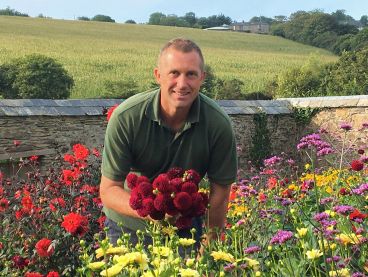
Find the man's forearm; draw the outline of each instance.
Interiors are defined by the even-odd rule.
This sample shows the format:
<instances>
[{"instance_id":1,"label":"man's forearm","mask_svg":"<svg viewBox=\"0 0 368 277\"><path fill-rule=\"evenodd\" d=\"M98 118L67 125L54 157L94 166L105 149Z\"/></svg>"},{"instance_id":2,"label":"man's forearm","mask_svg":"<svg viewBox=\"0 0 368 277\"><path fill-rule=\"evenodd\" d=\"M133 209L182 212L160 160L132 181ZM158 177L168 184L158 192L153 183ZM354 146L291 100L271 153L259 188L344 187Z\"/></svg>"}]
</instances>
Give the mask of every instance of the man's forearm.
<instances>
[{"instance_id":1,"label":"man's forearm","mask_svg":"<svg viewBox=\"0 0 368 277\"><path fill-rule=\"evenodd\" d=\"M136 211L131 208L129 204L130 193L124 190L122 183L113 181L103 176L102 176L101 180L100 189L100 194L103 205L117 212L128 216L140 218Z\"/></svg>"}]
</instances>

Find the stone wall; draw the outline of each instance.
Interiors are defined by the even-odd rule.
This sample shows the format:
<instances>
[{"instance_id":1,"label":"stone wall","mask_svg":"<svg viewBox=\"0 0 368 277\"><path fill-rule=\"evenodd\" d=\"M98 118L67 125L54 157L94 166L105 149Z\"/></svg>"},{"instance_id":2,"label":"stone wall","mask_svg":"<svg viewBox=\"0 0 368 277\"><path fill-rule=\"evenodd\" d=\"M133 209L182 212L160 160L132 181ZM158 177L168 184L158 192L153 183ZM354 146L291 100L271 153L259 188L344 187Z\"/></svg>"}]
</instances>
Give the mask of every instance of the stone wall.
<instances>
[{"instance_id":1,"label":"stone wall","mask_svg":"<svg viewBox=\"0 0 368 277\"><path fill-rule=\"evenodd\" d=\"M104 134L107 123L105 113L107 108L121 102L121 100L0 100L0 170L4 171L8 160L35 155L41 156L43 166L49 164L57 156L67 152L76 143L82 143L90 147L100 147L103 143ZM348 133L352 140L359 139L366 142L367 133L359 130L363 123L368 123L368 96L351 96L349 97L325 97L281 99L275 100L243 101L223 100L219 101L220 106L229 114L233 122L239 149L239 160L241 169L246 167L255 131L254 115L261 112L267 114L267 129L269 133L272 154L279 154L283 152L296 157L296 144L302 135L324 128L331 133L339 133L339 124L343 122L352 123L354 130ZM318 108L318 112L313 117L310 123L306 125L302 125L296 121L294 112L295 108ZM14 140L20 141L19 145L15 147Z\"/></svg>"}]
</instances>

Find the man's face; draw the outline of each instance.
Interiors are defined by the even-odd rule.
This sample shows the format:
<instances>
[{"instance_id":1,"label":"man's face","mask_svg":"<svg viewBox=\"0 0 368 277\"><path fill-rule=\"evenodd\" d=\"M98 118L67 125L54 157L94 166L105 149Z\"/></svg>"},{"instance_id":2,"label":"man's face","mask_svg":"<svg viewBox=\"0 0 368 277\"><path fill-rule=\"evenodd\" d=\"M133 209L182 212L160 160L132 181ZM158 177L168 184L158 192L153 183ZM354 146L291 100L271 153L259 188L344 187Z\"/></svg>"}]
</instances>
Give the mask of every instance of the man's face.
<instances>
[{"instance_id":1,"label":"man's face","mask_svg":"<svg viewBox=\"0 0 368 277\"><path fill-rule=\"evenodd\" d=\"M155 77L161 88L161 107L167 111L185 108L189 108L198 95L200 87L205 77L205 73L201 69L201 59L197 52L193 51L186 53L170 48L169 47L162 55L159 61L159 66L154 71Z\"/></svg>"}]
</instances>

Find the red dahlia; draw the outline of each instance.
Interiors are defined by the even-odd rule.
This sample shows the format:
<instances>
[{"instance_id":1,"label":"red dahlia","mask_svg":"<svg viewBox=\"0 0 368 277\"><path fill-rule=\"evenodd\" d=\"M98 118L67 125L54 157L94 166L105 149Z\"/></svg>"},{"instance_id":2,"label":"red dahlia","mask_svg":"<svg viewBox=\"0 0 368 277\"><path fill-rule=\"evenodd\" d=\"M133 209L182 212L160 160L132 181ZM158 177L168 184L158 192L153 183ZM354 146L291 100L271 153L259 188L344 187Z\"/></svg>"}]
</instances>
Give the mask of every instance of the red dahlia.
<instances>
[{"instance_id":1,"label":"red dahlia","mask_svg":"<svg viewBox=\"0 0 368 277\"><path fill-rule=\"evenodd\" d=\"M43 277L43 275L37 272L28 272L23 276L28 277Z\"/></svg>"},{"instance_id":2,"label":"red dahlia","mask_svg":"<svg viewBox=\"0 0 368 277\"><path fill-rule=\"evenodd\" d=\"M154 206L156 210L166 213L169 201L170 201L170 195L168 194L158 193L160 194L157 194L154 200Z\"/></svg>"},{"instance_id":3,"label":"red dahlia","mask_svg":"<svg viewBox=\"0 0 368 277\"><path fill-rule=\"evenodd\" d=\"M190 181L183 183L181 189L181 191L187 192L189 194L196 193L198 190L198 188L196 184Z\"/></svg>"},{"instance_id":4,"label":"red dahlia","mask_svg":"<svg viewBox=\"0 0 368 277\"><path fill-rule=\"evenodd\" d=\"M351 166L352 170L357 171L361 171L363 169L364 165L362 161L358 160L354 160L351 162Z\"/></svg>"},{"instance_id":5,"label":"red dahlia","mask_svg":"<svg viewBox=\"0 0 368 277\"><path fill-rule=\"evenodd\" d=\"M173 167L175 168L171 168L167 173L168 176L170 180L177 178L181 178L183 176L184 172L185 171L181 168L179 167Z\"/></svg>"},{"instance_id":6,"label":"red dahlia","mask_svg":"<svg viewBox=\"0 0 368 277\"><path fill-rule=\"evenodd\" d=\"M79 236L83 236L88 230L88 222L87 218L79 214L75 213L69 213L68 215L64 216L64 220L61 225L64 229L73 235Z\"/></svg>"},{"instance_id":7,"label":"red dahlia","mask_svg":"<svg viewBox=\"0 0 368 277\"><path fill-rule=\"evenodd\" d=\"M76 144L74 145L73 146L73 151L76 159L82 161L86 159L89 155L89 149L84 146L85 145L80 144Z\"/></svg>"},{"instance_id":8,"label":"red dahlia","mask_svg":"<svg viewBox=\"0 0 368 277\"><path fill-rule=\"evenodd\" d=\"M52 271L48 273L46 277L59 277L59 276L58 272Z\"/></svg>"},{"instance_id":9,"label":"red dahlia","mask_svg":"<svg viewBox=\"0 0 368 277\"><path fill-rule=\"evenodd\" d=\"M170 182L173 192L177 192L181 191L181 188L183 183L182 178L173 178L175 179L171 179Z\"/></svg>"},{"instance_id":10,"label":"red dahlia","mask_svg":"<svg viewBox=\"0 0 368 277\"><path fill-rule=\"evenodd\" d=\"M110 107L107 111L107 121L109 121L111 117L113 112L119 105L120 104L115 104L114 106Z\"/></svg>"},{"instance_id":11,"label":"red dahlia","mask_svg":"<svg viewBox=\"0 0 368 277\"><path fill-rule=\"evenodd\" d=\"M140 194L137 189L133 189L131 192L130 198L129 201L130 206L135 210L142 208L142 198Z\"/></svg>"},{"instance_id":12,"label":"red dahlia","mask_svg":"<svg viewBox=\"0 0 368 277\"><path fill-rule=\"evenodd\" d=\"M129 173L126 177L127 184L128 188L132 190L133 189L136 187L138 177L137 175L133 173Z\"/></svg>"},{"instance_id":13,"label":"red dahlia","mask_svg":"<svg viewBox=\"0 0 368 277\"><path fill-rule=\"evenodd\" d=\"M191 207L192 203L192 199L190 195L186 192L180 192L175 195L174 201L173 201L175 206L179 211L183 211L187 210Z\"/></svg>"},{"instance_id":14,"label":"red dahlia","mask_svg":"<svg viewBox=\"0 0 368 277\"><path fill-rule=\"evenodd\" d=\"M155 209L154 206L154 202L153 198L146 198L142 200L142 206L145 211L146 209L147 215L153 213Z\"/></svg>"},{"instance_id":15,"label":"red dahlia","mask_svg":"<svg viewBox=\"0 0 368 277\"><path fill-rule=\"evenodd\" d=\"M152 184L154 189L158 189L161 193L169 193L173 192L172 185L171 187L170 180L167 174L161 174L157 177L156 177Z\"/></svg>"},{"instance_id":16,"label":"red dahlia","mask_svg":"<svg viewBox=\"0 0 368 277\"><path fill-rule=\"evenodd\" d=\"M154 196L153 195L153 188L151 183L147 182L141 182L137 187L138 192L144 197Z\"/></svg>"},{"instance_id":17,"label":"red dahlia","mask_svg":"<svg viewBox=\"0 0 368 277\"><path fill-rule=\"evenodd\" d=\"M52 241L46 238L43 238L37 242L35 246L36 250L36 251L40 257L49 257L53 254L54 250L54 247L51 245Z\"/></svg>"},{"instance_id":18,"label":"red dahlia","mask_svg":"<svg viewBox=\"0 0 368 277\"><path fill-rule=\"evenodd\" d=\"M0 200L0 212L4 212L9 206L9 202L10 203L7 199L3 198L1 199Z\"/></svg>"},{"instance_id":19,"label":"red dahlia","mask_svg":"<svg viewBox=\"0 0 368 277\"><path fill-rule=\"evenodd\" d=\"M191 169L190 169L186 171L185 172L183 177L184 181L191 181L195 183L195 184L199 184L199 183L201 179L200 175L195 170Z\"/></svg>"}]
</instances>

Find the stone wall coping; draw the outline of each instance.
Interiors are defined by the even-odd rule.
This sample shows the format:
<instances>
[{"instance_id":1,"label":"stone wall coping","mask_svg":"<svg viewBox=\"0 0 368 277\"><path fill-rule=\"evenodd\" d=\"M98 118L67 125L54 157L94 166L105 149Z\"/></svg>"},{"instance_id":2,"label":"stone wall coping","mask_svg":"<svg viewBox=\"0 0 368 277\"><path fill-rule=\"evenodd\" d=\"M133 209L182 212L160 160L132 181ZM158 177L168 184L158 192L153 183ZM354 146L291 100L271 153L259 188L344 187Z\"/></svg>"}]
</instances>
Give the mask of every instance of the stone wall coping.
<instances>
[{"instance_id":1,"label":"stone wall coping","mask_svg":"<svg viewBox=\"0 0 368 277\"><path fill-rule=\"evenodd\" d=\"M9 116L81 116L85 115L90 116L104 115L108 108L123 101L122 99L74 99L62 100L40 99L4 99L0 101L0 117ZM350 107L368 107L368 95L358 95L354 96L339 96L321 97L299 98L281 98L274 100L217 100L218 104L230 115L243 114L254 114L262 111L268 114L291 114L293 107L310 107L327 108Z\"/></svg>"}]
</instances>

